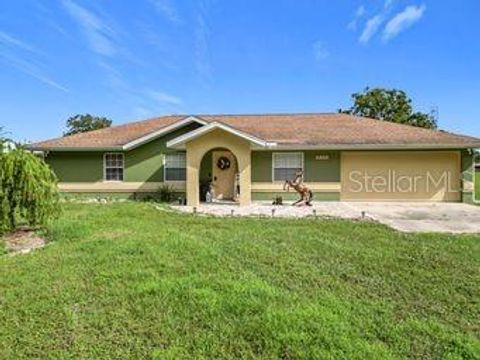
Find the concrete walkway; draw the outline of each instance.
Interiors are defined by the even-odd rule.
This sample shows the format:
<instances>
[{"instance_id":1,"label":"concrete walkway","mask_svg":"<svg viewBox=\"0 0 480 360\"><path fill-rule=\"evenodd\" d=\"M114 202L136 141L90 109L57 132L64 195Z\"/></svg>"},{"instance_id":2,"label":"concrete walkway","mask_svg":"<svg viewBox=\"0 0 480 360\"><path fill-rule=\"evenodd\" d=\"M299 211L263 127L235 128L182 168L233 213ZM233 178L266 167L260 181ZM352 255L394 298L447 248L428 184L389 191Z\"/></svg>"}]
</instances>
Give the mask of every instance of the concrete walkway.
<instances>
[{"instance_id":1,"label":"concrete walkway","mask_svg":"<svg viewBox=\"0 0 480 360\"><path fill-rule=\"evenodd\" d=\"M309 216L329 217L347 219L356 219L369 218L389 226L397 230L405 232L430 232L453 233L480 233L480 206L457 203L426 203L394 202L390 203L378 202L316 202L310 207L295 207L290 205L276 206L263 202L256 202L246 207L241 207L237 205L219 204L203 204L195 209L197 213L208 214L218 216L267 216L299 218ZM192 213L194 209L187 206L178 206L174 205L173 208L179 211Z\"/></svg>"},{"instance_id":2,"label":"concrete walkway","mask_svg":"<svg viewBox=\"0 0 480 360\"><path fill-rule=\"evenodd\" d=\"M480 233L480 206L471 205L460 203L352 203L348 204L353 207L364 209L369 216L374 219L395 229L406 232L432 232L455 233Z\"/></svg>"}]
</instances>

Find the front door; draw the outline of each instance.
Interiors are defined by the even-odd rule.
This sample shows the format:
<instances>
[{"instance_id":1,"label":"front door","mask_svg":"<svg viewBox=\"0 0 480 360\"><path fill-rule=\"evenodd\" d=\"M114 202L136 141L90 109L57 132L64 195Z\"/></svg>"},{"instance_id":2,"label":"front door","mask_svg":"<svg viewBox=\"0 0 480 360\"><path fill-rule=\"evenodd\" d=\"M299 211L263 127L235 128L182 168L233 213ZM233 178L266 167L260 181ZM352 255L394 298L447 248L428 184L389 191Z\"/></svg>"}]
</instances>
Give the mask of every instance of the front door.
<instances>
[{"instance_id":1,"label":"front door","mask_svg":"<svg viewBox=\"0 0 480 360\"><path fill-rule=\"evenodd\" d=\"M234 155L229 151L218 150L220 151L212 151L212 182L215 193L215 198L219 200L226 199L233 199L234 197L235 178L236 170L236 164Z\"/></svg>"}]
</instances>

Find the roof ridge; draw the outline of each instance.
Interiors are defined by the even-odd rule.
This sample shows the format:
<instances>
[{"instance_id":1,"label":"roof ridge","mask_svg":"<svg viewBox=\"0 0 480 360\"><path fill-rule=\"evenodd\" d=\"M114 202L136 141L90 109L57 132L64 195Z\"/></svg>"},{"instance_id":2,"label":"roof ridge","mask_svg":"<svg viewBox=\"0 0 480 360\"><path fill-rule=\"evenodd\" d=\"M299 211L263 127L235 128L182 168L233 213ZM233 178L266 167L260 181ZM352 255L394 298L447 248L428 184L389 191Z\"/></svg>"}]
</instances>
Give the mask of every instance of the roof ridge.
<instances>
[{"instance_id":1,"label":"roof ridge","mask_svg":"<svg viewBox=\"0 0 480 360\"><path fill-rule=\"evenodd\" d=\"M144 123L165 118L177 117L182 118L188 117L188 114L187 116L182 114L169 114L167 115L163 115L152 117L146 119L140 120L127 121L127 122L116 125L109 127L110 128L129 125Z\"/></svg>"},{"instance_id":2,"label":"roof ridge","mask_svg":"<svg viewBox=\"0 0 480 360\"><path fill-rule=\"evenodd\" d=\"M333 115L340 114L337 112L269 112L267 113L228 113L206 114L191 114L188 116L195 116L199 117L206 116L210 117L225 116L291 116L314 115Z\"/></svg>"}]
</instances>

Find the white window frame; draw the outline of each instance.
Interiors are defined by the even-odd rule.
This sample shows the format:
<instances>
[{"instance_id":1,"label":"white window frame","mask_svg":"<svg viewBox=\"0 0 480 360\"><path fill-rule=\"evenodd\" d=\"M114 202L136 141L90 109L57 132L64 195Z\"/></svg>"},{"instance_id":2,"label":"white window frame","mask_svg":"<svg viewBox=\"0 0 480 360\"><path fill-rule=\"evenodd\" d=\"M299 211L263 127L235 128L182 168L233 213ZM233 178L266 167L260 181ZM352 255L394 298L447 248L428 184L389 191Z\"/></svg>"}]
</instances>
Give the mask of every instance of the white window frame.
<instances>
[{"instance_id":1,"label":"white window frame","mask_svg":"<svg viewBox=\"0 0 480 360\"><path fill-rule=\"evenodd\" d=\"M300 154L301 156L301 170L304 176L304 152L296 151L298 152L273 152L272 155L272 168L271 170L272 182L279 183L279 182L283 182L286 180L276 180L275 177L275 160L276 156L290 154L288 155L294 154L296 155Z\"/></svg>"},{"instance_id":2,"label":"white window frame","mask_svg":"<svg viewBox=\"0 0 480 360\"><path fill-rule=\"evenodd\" d=\"M187 165L186 162L186 152L174 152L170 153L164 154L163 159L163 166L164 164L163 173L163 178L164 182L173 183L184 183L186 182L186 178L185 180L167 180L167 156L170 155L176 155L180 154L184 155L185 159L185 174L186 172Z\"/></svg>"},{"instance_id":3,"label":"white window frame","mask_svg":"<svg viewBox=\"0 0 480 360\"><path fill-rule=\"evenodd\" d=\"M106 182L123 182L125 177L125 158L124 153L120 152L108 152L103 154L103 181ZM122 159L122 180L107 180L107 156L109 155L121 155Z\"/></svg>"}]
</instances>

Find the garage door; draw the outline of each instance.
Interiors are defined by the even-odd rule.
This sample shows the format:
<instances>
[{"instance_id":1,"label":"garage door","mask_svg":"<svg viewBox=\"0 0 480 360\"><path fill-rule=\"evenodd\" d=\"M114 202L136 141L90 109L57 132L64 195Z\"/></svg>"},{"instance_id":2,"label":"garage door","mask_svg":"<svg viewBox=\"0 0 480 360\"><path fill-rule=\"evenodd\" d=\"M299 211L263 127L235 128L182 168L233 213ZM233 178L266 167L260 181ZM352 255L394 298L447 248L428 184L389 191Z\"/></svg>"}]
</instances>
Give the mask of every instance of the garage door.
<instances>
[{"instance_id":1,"label":"garage door","mask_svg":"<svg viewBox=\"0 0 480 360\"><path fill-rule=\"evenodd\" d=\"M341 200L364 201L459 201L461 197L460 186L461 159L459 151L392 152L382 152L343 152L341 161L342 185Z\"/></svg>"}]
</instances>

